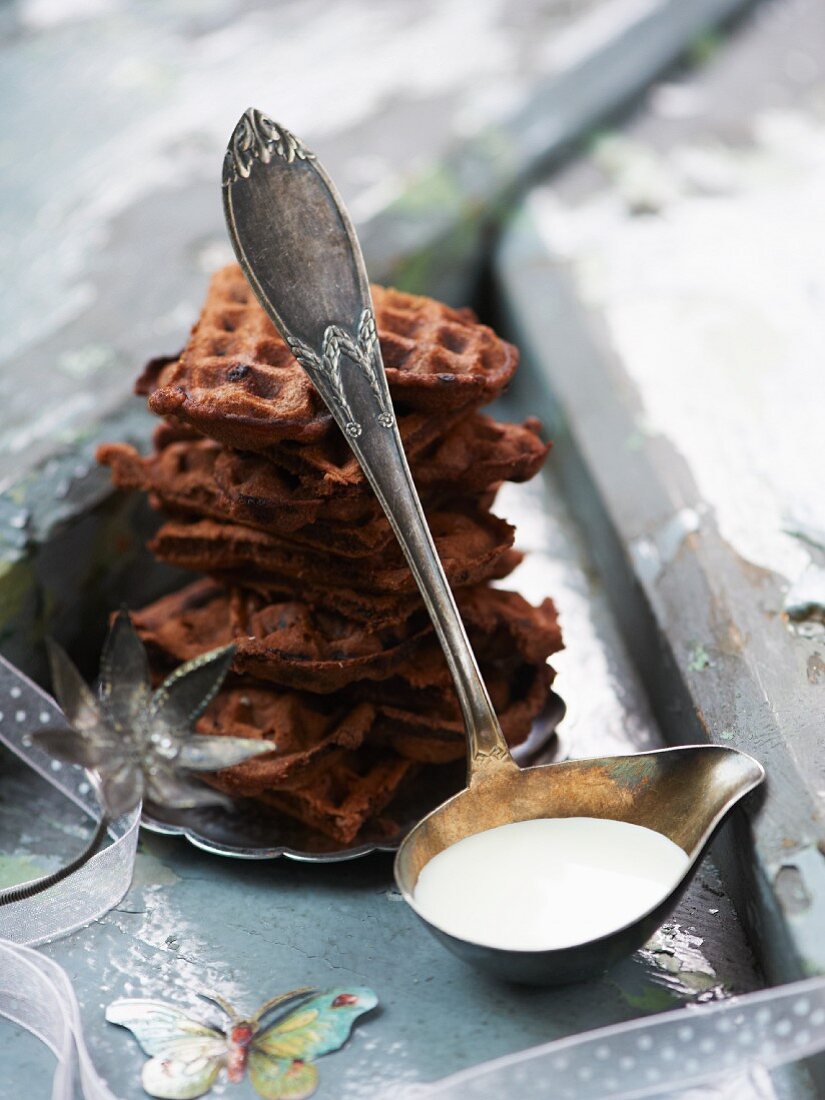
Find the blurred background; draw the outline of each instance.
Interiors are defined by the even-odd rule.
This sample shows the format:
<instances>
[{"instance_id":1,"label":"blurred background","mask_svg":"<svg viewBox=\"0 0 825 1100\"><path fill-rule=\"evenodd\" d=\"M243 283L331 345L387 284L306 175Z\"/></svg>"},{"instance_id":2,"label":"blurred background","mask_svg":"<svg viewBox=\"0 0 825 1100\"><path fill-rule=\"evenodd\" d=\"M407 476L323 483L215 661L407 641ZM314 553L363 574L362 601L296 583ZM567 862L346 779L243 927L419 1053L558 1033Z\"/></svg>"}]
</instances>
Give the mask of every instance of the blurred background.
<instances>
[{"instance_id":1,"label":"blurred background","mask_svg":"<svg viewBox=\"0 0 825 1100\"><path fill-rule=\"evenodd\" d=\"M735 31L728 23L751 6L736 0L384 0L279 0L269 3L252 0L6 0L0 4L1 158L0 261L6 274L0 311L0 362L7 364L0 405L0 479L47 452L54 439L121 400L136 365L149 354L176 350L197 313L207 273L228 258L218 183L222 151L243 108L258 105L302 137L327 164L360 229L373 276L463 303L477 296L481 269L490 262L489 231L515 212L518 192L572 149L623 195L636 187L629 203L648 207L669 197L662 156L614 143L589 156L597 133L642 97L651 128L669 142L728 145L730 154L749 142L756 113L772 108L805 110L822 70L814 36L822 19L815 3L760 4ZM723 81L700 74L727 34L760 41ZM729 186L733 169L698 153L673 182L703 189ZM689 68L650 85L678 60Z\"/></svg>"},{"instance_id":2,"label":"blurred background","mask_svg":"<svg viewBox=\"0 0 825 1100\"><path fill-rule=\"evenodd\" d=\"M825 5L809 0L0 0L0 639L4 653L39 674L36 645L46 629L95 653L105 612L125 597L139 605L161 581L142 550L149 519L141 504L115 497L92 456L100 440L148 441L153 424L130 386L145 359L178 351L199 311L210 272L231 259L219 200L222 154L241 111L256 105L300 136L321 158L353 213L373 279L473 307L521 349L523 365L505 414L538 413L555 442L544 496L531 503L524 526L535 579L558 596L569 652L558 661L572 729L599 728L602 744L711 741L752 750L768 767L770 790L747 847L739 833L717 852L722 880L746 928L726 919L707 986L729 991L825 971L821 908L825 903L825 491ZM726 963L753 949L756 962L728 982Z\"/></svg>"}]
</instances>

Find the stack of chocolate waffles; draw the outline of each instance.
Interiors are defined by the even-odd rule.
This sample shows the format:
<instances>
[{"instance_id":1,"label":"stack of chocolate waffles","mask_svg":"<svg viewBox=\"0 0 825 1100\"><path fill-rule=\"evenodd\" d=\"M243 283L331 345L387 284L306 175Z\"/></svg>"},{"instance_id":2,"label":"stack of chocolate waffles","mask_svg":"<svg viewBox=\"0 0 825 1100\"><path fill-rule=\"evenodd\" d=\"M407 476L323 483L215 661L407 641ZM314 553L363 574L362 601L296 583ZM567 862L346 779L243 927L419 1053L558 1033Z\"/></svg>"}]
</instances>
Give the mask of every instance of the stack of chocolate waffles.
<instances>
[{"instance_id":1,"label":"stack of chocolate waffles","mask_svg":"<svg viewBox=\"0 0 825 1100\"><path fill-rule=\"evenodd\" d=\"M168 518L150 545L158 559L203 574L191 584L132 615L159 675L183 660L232 641L237 647L231 678L202 718L201 732L271 739L278 750L211 777L217 785L234 796L253 796L346 845L364 829L394 831L391 801L403 786L431 783L434 770L464 755L463 725L446 663L409 569L374 496L323 403L254 298L240 270L233 264L214 275L202 314L180 358L151 361L136 386L161 418L152 455L143 458L128 444L105 444L98 453L119 487L144 490ZM490 586L519 563L512 526L489 511L502 481L524 481L537 473L547 453L535 422L500 424L476 411L504 389L517 367L517 352L468 312L398 291L373 287L378 334L404 444L441 557L509 744L521 743L546 704L552 675L546 658L562 646L553 604L533 607L518 594Z\"/></svg>"}]
</instances>

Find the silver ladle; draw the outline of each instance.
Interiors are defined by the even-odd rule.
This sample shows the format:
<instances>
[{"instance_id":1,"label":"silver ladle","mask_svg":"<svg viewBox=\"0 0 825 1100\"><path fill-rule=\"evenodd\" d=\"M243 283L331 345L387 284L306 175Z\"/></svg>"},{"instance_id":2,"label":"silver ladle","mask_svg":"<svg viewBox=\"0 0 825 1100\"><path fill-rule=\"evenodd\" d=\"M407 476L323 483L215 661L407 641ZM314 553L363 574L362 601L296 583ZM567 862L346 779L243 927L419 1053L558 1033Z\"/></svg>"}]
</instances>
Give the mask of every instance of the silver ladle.
<instances>
[{"instance_id":1,"label":"silver ladle","mask_svg":"<svg viewBox=\"0 0 825 1100\"><path fill-rule=\"evenodd\" d=\"M445 933L421 917L427 927L454 953L500 977L529 982L561 982L589 976L642 944L678 902L716 828L733 805L765 778L758 762L734 749L701 745L606 759L573 761L521 770L511 758L434 544L405 457L380 352L365 266L354 228L332 182L315 157L294 135L254 108L245 112L233 133L224 161L223 191L226 220L237 258L256 296L327 405L381 503L415 577L450 668L467 732L468 786L422 820L405 838L395 858L395 877L404 898L415 910L414 889L423 866L439 852L462 838L505 823L541 817L601 817L643 825L665 834L689 854L688 870L666 899L639 919L598 940L559 950L519 952L476 944Z\"/></svg>"}]
</instances>

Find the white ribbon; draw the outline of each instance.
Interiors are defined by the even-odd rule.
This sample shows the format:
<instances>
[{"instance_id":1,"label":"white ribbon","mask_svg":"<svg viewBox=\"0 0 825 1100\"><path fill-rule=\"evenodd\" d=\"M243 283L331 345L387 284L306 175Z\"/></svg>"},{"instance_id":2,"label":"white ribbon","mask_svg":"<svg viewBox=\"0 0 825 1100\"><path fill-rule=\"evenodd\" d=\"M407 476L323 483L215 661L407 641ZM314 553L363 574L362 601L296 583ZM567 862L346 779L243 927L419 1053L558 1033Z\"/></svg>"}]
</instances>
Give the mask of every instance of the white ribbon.
<instances>
[{"instance_id":1,"label":"white ribbon","mask_svg":"<svg viewBox=\"0 0 825 1100\"><path fill-rule=\"evenodd\" d=\"M118 1100L95 1070L85 1045L78 1004L69 979L59 965L33 950L30 946L60 938L102 916L123 898L132 881L140 818L140 807L112 823L108 831L112 842L71 875L39 895L0 907L0 1014L32 1032L54 1052L57 1062L52 1089L52 1100ZM27 741L26 733L39 727L66 723L54 700L0 656L0 740L56 788L93 818L100 816L91 785L83 768L55 764L45 752Z\"/></svg>"},{"instance_id":2,"label":"white ribbon","mask_svg":"<svg viewBox=\"0 0 825 1100\"><path fill-rule=\"evenodd\" d=\"M825 977L817 977L687 1009L682 1008L568 1036L472 1067L426 1086L412 1087L401 1095L393 1091L393 1100L486 1100L491 1097L519 1096L519 1100L642 1100L776 1100L770 1077L771 1069L819 1054L825 1047Z\"/></svg>"}]
</instances>

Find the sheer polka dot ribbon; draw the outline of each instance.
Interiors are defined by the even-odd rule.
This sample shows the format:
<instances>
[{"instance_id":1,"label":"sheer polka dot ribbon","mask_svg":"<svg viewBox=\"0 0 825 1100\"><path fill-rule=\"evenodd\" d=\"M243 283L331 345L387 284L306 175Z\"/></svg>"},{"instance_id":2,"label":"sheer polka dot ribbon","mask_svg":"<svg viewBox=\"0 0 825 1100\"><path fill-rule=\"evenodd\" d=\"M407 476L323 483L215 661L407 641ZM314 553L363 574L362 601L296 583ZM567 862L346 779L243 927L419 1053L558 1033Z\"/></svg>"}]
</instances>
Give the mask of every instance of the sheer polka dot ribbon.
<instances>
[{"instance_id":1,"label":"sheer polka dot ribbon","mask_svg":"<svg viewBox=\"0 0 825 1100\"><path fill-rule=\"evenodd\" d=\"M37 1036L52 1050L57 1059L51 1100L117 1100L94 1070L85 1045L78 1005L68 977L58 965L32 949L34 945L57 939L90 923L114 907L126 893L132 880L140 817L140 808L113 822L109 829L111 843L63 881L34 897L0 907L0 1013ZM84 769L60 764L28 740L27 734L39 727L54 726L65 722L55 702L9 663L0 657L0 741L95 820L100 812Z\"/></svg>"},{"instance_id":2,"label":"sheer polka dot ribbon","mask_svg":"<svg viewBox=\"0 0 825 1100\"><path fill-rule=\"evenodd\" d=\"M820 977L704 1005L680 1009L576 1035L484 1063L423 1088L409 1090L403 1100L487 1100L496 1096L535 1100L631 1100L644 1097L677 1100L776 1100L769 1070L811 1056L825 1049L825 978Z\"/></svg>"}]
</instances>

